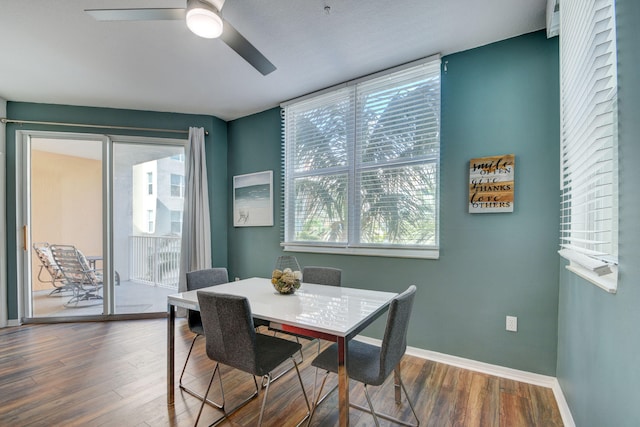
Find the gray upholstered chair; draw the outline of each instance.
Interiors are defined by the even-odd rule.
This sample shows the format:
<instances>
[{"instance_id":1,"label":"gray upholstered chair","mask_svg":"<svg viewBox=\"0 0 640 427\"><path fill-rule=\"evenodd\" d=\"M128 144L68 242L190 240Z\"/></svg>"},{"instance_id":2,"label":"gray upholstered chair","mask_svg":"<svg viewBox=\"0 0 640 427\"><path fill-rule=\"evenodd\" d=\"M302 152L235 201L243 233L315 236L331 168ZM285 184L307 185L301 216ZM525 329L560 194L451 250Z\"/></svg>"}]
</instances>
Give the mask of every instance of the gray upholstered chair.
<instances>
[{"instance_id":1,"label":"gray upholstered chair","mask_svg":"<svg viewBox=\"0 0 640 427\"><path fill-rule=\"evenodd\" d=\"M263 334L256 333L248 300L244 297L208 292L204 290L197 292L206 342L206 352L208 357L217 362L205 395L206 399L217 371L220 376L219 364L223 364L245 372L251 374L255 381L255 376L263 377L266 382L263 400L259 417L258 426L262 424L270 384L272 380L271 371L290 358L294 365L307 407L309 416L310 407L299 370L293 356L300 348L300 344L289 340ZM243 402L231 411L224 409L224 415L218 420L214 424L231 414L257 395L258 388L256 382L256 393ZM203 401L195 423L198 423L205 401ZM224 406L224 391L222 390L223 401ZM222 381L220 377L220 384L222 389Z\"/></svg>"},{"instance_id":2,"label":"gray upholstered chair","mask_svg":"<svg viewBox=\"0 0 640 427\"><path fill-rule=\"evenodd\" d=\"M303 275L302 282L307 283L335 286L341 286L341 278L342 270L340 269L329 267L307 266L303 268L302 277Z\"/></svg>"},{"instance_id":3,"label":"gray upholstered chair","mask_svg":"<svg viewBox=\"0 0 640 427\"><path fill-rule=\"evenodd\" d=\"M404 425L411 425L406 422L385 414L376 413L371 402L367 389L368 385L377 386L382 385L388 376L398 368L407 346L406 336L416 290L415 286L411 285L407 290L393 299L390 305L385 332L382 341L381 347L354 340L349 341L348 347L347 364L349 378L359 382L363 383L366 398L369 408L351 404L356 408L372 414L376 426L379 426L378 417ZM318 403L329 372L337 373L338 369L337 360L337 345L333 344L313 360L312 365L327 372L314 403L313 410L309 419L309 424ZM402 381L401 376L397 374L396 378L403 391L416 420L415 426L419 425L419 420ZM396 403L400 403L400 396L396 393Z\"/></svg>"},{"instance_id":4,"label":"gray upholstered chair","mask_svg":"<svg viewBox=\"0 0 640 427\"><path fill-rule=\"evenodd\" d=\"M229 282L228 277L228 273L226 268L212 268L193 271L186 274L186 283L187 291L197 290L207 287L221 284ZM187 310L187 320L190 331L195 334L182 370L179 380L179 387L186 392L200 399L204 399L203 395L198 393L184 385L182 381L188 362L196 341L200 336L204 336L204 332L201 317L199 311ZM221 409L222 405L211 400L207 400L208 403Z\"/></svg>"}]
</instances>

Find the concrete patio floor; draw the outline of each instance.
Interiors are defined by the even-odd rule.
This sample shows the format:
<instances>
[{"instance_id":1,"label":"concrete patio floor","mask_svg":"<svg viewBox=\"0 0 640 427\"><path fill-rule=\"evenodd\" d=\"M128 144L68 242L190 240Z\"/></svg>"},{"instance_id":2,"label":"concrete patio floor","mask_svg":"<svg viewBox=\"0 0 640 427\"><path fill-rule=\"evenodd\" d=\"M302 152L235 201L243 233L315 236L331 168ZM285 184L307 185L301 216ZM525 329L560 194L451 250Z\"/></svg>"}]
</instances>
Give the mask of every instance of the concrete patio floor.
<instances>
[{"instance_id":1,"label":"concrete patio floor","mask_svg":"<svg viewBox=\"0 0 640 427\"><path fill-rule=\"evenodd\" d=\"M176 290L126 281L122 281L120 285L115 287L116 314L146 313L167 312L167 296L178 292ZM50 296L51 290L33 291L33 318L48 317L57 317L101 315L103 311L102 300L81 301L76 305L64 306L72 296L71 292L58 293Z\"/></svg>"}]
</instances>

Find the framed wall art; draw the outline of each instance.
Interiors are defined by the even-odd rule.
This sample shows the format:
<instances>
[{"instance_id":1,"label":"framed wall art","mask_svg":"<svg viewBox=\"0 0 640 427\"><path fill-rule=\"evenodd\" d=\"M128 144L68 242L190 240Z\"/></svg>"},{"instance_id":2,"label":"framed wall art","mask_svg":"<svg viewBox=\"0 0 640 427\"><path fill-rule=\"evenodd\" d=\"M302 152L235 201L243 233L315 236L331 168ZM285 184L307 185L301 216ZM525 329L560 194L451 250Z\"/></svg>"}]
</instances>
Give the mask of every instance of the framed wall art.
<instances>
[{"instance_id":1,"label":"framed wall art","mask_svg":"<svg viewBox=\"0 0 640 427\"><path fill-rule=\"evenodd\" d=\"M262 226L273 226L273 171L263 171L249 174L234 176L233 181L233 218L235 227Z\"/></svg>"},{"instance_id":2,"label":"framed wall art","mask_svg":"<svg viewBox=\"0 0 640 427\"><path fill-rule=\"evenodd\" d=\"M469 163L469 213L490 213L513 212L514 206L514 191L515 157L514 153L506 155L486 157L471 159Z\"/></svg>"}]
</instances>

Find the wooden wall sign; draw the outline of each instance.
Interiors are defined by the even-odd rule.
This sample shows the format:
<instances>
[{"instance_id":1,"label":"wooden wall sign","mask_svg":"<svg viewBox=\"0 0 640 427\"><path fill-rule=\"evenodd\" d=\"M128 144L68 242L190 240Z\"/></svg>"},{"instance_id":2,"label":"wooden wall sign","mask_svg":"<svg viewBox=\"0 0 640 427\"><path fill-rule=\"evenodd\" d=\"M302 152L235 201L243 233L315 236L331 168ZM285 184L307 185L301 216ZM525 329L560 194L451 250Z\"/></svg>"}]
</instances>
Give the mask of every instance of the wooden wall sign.
<instances>
[{"instance_id":1,"label":"wooden wall sign","mask_svg":"<svg viewBox=\"0 0 640 427\"><path fill-rule=\"evenodd\" d=\"M486 157L471 159L469 166L469 213L488 213L513 212L514 202L514 179L515 157L514 153L507 155Z\"/></svg>"}]
</instances>

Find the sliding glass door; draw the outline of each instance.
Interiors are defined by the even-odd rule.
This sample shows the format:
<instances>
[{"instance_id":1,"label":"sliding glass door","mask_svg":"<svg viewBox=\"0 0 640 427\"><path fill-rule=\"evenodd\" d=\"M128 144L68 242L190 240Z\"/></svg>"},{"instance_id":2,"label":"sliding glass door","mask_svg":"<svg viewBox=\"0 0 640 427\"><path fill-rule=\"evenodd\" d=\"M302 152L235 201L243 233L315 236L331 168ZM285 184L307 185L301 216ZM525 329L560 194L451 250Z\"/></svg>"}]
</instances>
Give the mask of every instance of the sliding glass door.
<instances>
[{"instance_id":1,"label":"sliding glass door","mask_svg":"<svg viewBox=\"0 0 640 427\"><path fill-rule=\"evenodd\" d=\"M182 215L184 200L184 149L182 145L152 145L122 141L113 143L113 263L116 277L115 296L115 314L166 311L167 294L177 293L181 243Z\"/></svg>"},{"instance_id":2,"label":"sliding glass door","mask_svg":"<svg viewBox=\"0 0 640 427\"><path fill-rule=\"evenodd\" d=\"M114 137L60 133L23 132L21 152L24 173L20 186L22 201L20 209L23 221L22 318L29 319L115 315L162 312L166 311L166 296L177 291L184 189L184 141L130 137Z\"/></svg>"},{"instance_id":3,"label":"sliding glass door","mask_svg":"<svg viewBox=\"0 0 640 427\"><path fill-rule=\"evenodd\" d=\"M25 205L27 206L24 239L30 239L28 247L30 256L31 280L24 293L28 300L32 317L53 317L103 314L102 290L97 289L85 298L80 297L80 289L67 284L63 273L53 257L52 247L73 246L87 257L87 261L102 267L104 241L103 236L103 141L99 139L62 139L44 136L33 137L26 141L25 172L28 170Z\"/></svg>"}]
</instances>

